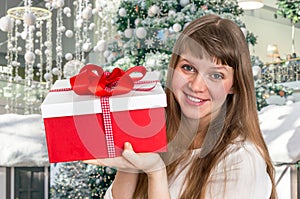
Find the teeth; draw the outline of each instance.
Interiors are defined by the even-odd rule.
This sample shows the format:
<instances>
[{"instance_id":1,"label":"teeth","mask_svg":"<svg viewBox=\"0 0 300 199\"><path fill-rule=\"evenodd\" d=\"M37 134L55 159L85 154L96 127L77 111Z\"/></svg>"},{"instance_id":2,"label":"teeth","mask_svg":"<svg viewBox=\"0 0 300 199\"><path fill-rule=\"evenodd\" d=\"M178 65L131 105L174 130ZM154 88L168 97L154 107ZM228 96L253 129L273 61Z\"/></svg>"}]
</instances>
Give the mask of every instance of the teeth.
<instances>
[{"instance_id":1,"label":"teeth","mask_svg":"<svg viewBox=\"0 0 300 199\"><path fill-rule=\"evenodd\" d=\"M202 101L203 100L197 99L199 98L195 98L193 97L188 95L188 97L187 95L188 99L194 102L198 103Z\"/></svg>"}]
</instances>

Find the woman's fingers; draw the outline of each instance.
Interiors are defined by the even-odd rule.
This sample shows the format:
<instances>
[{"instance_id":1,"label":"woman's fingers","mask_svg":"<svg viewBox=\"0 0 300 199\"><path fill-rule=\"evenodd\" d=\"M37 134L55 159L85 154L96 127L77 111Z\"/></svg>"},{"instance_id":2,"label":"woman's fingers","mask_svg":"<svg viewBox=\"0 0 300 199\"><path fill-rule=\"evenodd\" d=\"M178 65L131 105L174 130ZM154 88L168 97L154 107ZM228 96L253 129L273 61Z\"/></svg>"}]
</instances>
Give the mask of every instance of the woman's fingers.
<instances>
[{"instance_id":1,"label":"woman's fingers","mask_svg":"<svg viewBox=\"0 0 300 199\"><path fill-rule=\"evenodd\" d=\"M153 153L135 153L130 143L126 142L124 145L124 150L122 154L123 157L134 166L139 169L142 170L147 173L148 172L150 172L155 171L160 169L165 168L165 166L159 154Z\"/></svg>"}]
</instances>

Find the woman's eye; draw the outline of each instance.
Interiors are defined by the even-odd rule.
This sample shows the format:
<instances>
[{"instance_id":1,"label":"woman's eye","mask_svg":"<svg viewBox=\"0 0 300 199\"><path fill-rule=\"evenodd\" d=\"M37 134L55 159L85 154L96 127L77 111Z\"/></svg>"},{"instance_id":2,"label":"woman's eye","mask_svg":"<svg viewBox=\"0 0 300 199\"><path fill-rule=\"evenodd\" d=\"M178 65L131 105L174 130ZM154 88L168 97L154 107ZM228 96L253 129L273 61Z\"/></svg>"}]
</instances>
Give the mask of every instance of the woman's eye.
<instances>
[{"instance_id":1,"label":"woman's eye","mask_svg":"<svg viewBox=\"0 0 300 199\"><path fill-rule=\"evenodd\" d=\"M220 79L223 79L223 75L219 73L215 73L210 76L214 79L218 79L216 80Z\"/></svg>"},{"instance_id":2,"label":"woman's eye","mask_svg":"<svg viewBox=\"0 0 300 199\"><path fill-rule=\"evenodd\" d=\"M192 72L196 71L195 70L193 66L187 65L183 65L182 68L187 71Z\"/></svg>"}]
</instances>

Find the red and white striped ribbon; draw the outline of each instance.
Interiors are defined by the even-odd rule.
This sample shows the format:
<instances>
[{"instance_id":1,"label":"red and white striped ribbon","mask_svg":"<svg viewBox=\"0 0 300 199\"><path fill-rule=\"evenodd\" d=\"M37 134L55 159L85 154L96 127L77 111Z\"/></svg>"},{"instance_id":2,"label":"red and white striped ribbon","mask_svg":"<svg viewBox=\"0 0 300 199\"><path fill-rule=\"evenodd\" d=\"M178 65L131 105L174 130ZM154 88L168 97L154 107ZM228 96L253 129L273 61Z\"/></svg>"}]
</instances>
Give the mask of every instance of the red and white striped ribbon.
<instances>
[{"instance_id":1,"label":"red and white striped ribbon","mask_svg":"<svg viewBox=\"0 0 300 199\"><path fill-rule=\"evenodd\" d=\"M114 139L113 134L111 117L110 112L109 97L105 96L104 97L100 97L100 98L102 113L103 122L105 134L107 147L108 153L109 158L116 157L115 147L114 143Z\"/></svg>"}]
</instances>

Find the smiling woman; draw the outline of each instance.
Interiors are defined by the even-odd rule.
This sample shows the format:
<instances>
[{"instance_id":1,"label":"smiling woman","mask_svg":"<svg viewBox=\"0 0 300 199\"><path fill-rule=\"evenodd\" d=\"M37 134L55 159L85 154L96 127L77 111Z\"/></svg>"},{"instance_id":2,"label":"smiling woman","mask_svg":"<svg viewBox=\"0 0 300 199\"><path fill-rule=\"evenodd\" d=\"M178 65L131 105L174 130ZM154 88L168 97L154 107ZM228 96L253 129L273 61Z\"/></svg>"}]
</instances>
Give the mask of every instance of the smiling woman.
<instances>
[{"instance_id":1,"label":"smiling woman","mask_svg":"<svg viewBox=\"0 0 300 199\"><path fill-rule=\"evenodd\" d=\"M194 57L189 54L183 54L179 60L178 64L175 69L173 79L173 86L172 86L174 94L181 108L184 115L189 118L196 119L204 119L205 117L209 117L211 113L218 114L218 113L228 94L232 94L233 76L233 70L231 67L224 65L218 65L214 63L204 59L199 59Z\"/></svg>"},{"instance_id":2,"label":"smiling woman","mask_svg":"<svg viewBox=\"0 0 300 199\"><path fill-rule=\"evenodd\" d=\"M121 157L87 161L90 163L117 167L119 169L113 183L106 193L105 198L117 198L151 199L155 198L190 199L238 199L242 198L249 199L257 198L264 199L275 199L276 195L274 179L274 171L268 151L260 130L257 113L253 79L249 50L244 36L239 27L233 22L215 15L207 15L191 22L182 32L175 44L169 66L166 88L168 106L166 110L168 143L168 152L159 155L155 153L135 153L129 142L124 145L124 151Z\"/></svg>"}]
</instances>

